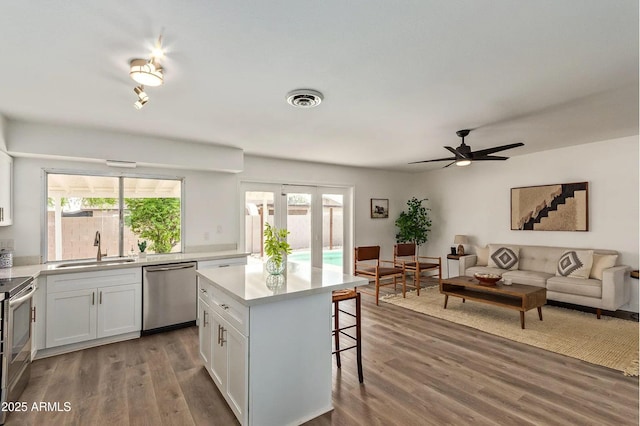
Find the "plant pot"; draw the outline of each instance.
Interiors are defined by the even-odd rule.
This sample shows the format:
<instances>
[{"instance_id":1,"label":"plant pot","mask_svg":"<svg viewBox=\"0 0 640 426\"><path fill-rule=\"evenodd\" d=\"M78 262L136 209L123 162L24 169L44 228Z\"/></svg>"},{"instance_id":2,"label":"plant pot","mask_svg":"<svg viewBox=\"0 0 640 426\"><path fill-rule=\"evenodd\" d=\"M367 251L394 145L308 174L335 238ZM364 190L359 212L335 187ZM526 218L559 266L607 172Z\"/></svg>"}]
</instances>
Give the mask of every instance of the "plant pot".
<instances>
[{"instance_id":1,"label":"plant pot","mask_svg":"<svg viewBox=\"0 0 640 426\"><path fill-rule=\"evenodd\" d=\"M146 260L147 256L147 253L145 252L140 252L138 255L138 259L141 260Z\"/></svg>"},{"instance_id":2,"label":"plant pot","mask_svg":"<svg viewBox=\"0 0 640 426\"><path fill-rule=\"evenodd\" d=\"M282 275L286 267L286 262L283 258L283 260L279 262L277 262L271 258L269 258L266 263L266 269L269 274L274 275Z\"/></svg>"}]
</instances>

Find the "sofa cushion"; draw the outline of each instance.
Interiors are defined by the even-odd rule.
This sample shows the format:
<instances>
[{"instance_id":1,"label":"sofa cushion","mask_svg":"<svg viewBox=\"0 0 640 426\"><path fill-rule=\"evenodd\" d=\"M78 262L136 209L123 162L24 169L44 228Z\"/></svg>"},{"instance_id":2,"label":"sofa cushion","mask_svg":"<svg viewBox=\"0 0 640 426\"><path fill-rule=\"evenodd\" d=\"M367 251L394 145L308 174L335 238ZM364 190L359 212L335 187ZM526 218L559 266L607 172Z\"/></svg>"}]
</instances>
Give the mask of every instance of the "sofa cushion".
<instances>
[{"instance_id":1,"label":"sofa cushion","mask_svg":"<svg viewBox=\"0 0 640 426\"><path fill-rule=\"evenodd\" d=\"M497 245L489 244L489 253L490 253L487 266L497 268L512 270L518 269L519 257L519 249L517 246Z\"/></svg>"},{"instance_id":2,"label":"sofa cushion","mask_svg":"<svg viewBox=\"0 0 640 426\"><path fill-rule=\"evenodd\" d=\"M529 285L540 287L546 287L547 280L555 275L549 273L534 271L512 270L514 271L507 271L502 274L503 279L507 278L511 279L513 283Z\"/></svg>"},{"instance_id":3,"label":"sofa cushion","mask_svg":"<svg viewBox=\"0 0 640 426\"><path fill-rule=\"evenodd\" d=\"M487 266L488 264L489 252L489 247L487 246L483 247L475 246L475 250L477 258L476 265L479 266Z\"/></svg>"},{"instance_id":4,"label":"sofa cushion","mask_svg":"<svg viewBox=\"0 0 640 426\"><path fill-rule=\"evenodd\" d=\"M593 261L593 250L567 250L560 258L558 262L557 272L556 275L558 276L578 278L588 279L590 274Z\"/></svg>"},{"instance_id":5,"label":"sofa cushion","mask_svg":"<svg viewBox=\"0 0 640 426\"><path fill-rule=\"evenodd\" d=\"M585 279L559 276L555 276L547 279L547 290L560 293L571 294L590 297L601 298L602 296L602 283L600 280L592 279Z\"/></svg>"},{"instance_id":6,"label":"sofa cushion","mask_svg":"<svg viewBox=\"0 0 640 426\"><path fill-rule=\"evenodd\" d=\"M595 279L602 280L602 276L603 270L607 268L614 267L617 261L618 255L604 255L593 253L593 262L591 270L589 277Z\"/></svg>"}]
</instances>

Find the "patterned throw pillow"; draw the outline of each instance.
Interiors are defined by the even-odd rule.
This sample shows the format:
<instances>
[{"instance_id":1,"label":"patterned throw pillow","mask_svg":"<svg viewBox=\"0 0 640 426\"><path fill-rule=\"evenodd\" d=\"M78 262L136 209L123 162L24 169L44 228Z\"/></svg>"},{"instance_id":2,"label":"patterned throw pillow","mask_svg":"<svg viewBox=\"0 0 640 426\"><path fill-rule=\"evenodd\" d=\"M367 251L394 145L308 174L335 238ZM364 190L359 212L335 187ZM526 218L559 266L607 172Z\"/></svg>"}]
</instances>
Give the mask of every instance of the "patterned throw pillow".
<instances>
[{"instance_id":1,"label":"patterned throw pillow","mask_svg":"<svg viewBox=\"0 0 640 426\"><path fill-rule=\"evenodd\" d=\"M519 265L519 248L514 246L496 245L489 245L489 253L488 266L509 270L517 270Z\"/></svg>"},{"instance_id":2,"label":"patterned throw pillow","mask_svg":"<svg viewBox=\"0 0 640 426\"><path fill-rule=\"evenodd\" d=\"M593 250L573 250L569 251L565 251L558 261L557 276L588 279L590 274L593 261Z\"/></svg>"}]
</instances>

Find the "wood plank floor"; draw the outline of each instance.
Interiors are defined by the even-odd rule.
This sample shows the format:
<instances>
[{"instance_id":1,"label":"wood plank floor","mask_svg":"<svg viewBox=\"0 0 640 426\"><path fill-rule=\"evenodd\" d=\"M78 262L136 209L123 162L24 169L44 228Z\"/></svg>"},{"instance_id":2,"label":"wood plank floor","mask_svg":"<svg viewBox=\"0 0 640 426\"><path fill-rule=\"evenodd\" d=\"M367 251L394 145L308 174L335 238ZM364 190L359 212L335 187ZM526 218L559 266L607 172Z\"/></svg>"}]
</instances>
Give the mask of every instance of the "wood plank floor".
<instances>
[{"instance_id":1,"label":"wood plank floor","mask_svg":"<svg viewBox=\"0 0 640 426\"><path fill-rule=\"evenodd\" d=\"M638 425L638 377L625 377L622 373L487 334L462 326L383 303L376 307L371 296L363 295L363 340L364 385L358 383L354 351L344 352L341 372L334 367L333 389L334 411L311 421L308 425L528 425ZM34 402L71 402L70 412L16 412L9 415L6 425L234 425L237 421L205 371L198 357L197 328L189 328L35 361L30 383L20 399L30 406Z\"/></svg>"}]
</instances>

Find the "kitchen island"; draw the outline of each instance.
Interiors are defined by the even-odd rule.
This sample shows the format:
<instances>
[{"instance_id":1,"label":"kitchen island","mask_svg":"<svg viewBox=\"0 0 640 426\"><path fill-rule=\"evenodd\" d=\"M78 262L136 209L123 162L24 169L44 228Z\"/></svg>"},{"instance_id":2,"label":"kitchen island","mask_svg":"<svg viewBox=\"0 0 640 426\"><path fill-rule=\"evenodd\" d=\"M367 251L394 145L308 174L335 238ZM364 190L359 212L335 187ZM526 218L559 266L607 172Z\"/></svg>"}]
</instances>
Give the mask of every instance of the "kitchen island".
<instances>
[{"instance_id":1,"label":"kitchen island","mask_svg":"<svg viewBox=\"0 0 640 426\"><path fill-rule=\"evenodd\" d=\"M295 425L303 423L332 409L331 322L331 291L367 284L367 280L326 269L313 268L303 264L289 263L284 276L271 276L264 271L262 263L251 263L245 266L198 270L198 312L200 355L209 373L242 425Z\"/></svg>"}]
</instances>

